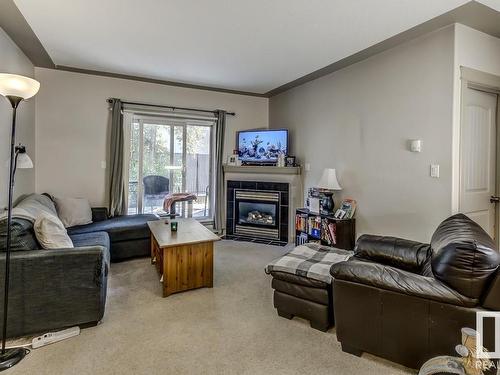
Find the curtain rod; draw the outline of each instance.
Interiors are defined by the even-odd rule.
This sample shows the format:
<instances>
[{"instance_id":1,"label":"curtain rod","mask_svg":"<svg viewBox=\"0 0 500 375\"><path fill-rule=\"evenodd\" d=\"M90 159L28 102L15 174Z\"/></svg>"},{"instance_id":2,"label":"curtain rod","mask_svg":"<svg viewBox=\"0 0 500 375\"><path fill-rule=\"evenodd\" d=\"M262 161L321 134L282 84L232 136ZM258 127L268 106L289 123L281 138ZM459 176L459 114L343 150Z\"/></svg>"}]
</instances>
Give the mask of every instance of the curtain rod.
<instances>
[{"instance_id":1,"label":"curtain rod","mask_svg":"<svg viewBox=\"0 0 500 375\"><path fill-rule=\"evenodd\" d=\"M205 110L192 108L180 107L161 105L150 104L144 103L132 102L126 101L122 101L122 104L145 106L161 108L166 108L174 110L172 111L179 110L183 110L199 112L210 113L214 114L218 111L210 110ZM226 112L226 115L235 116L235 112ZM111 103L113 98L106 99L108 103Z\"/></svg>"}]
</instances>

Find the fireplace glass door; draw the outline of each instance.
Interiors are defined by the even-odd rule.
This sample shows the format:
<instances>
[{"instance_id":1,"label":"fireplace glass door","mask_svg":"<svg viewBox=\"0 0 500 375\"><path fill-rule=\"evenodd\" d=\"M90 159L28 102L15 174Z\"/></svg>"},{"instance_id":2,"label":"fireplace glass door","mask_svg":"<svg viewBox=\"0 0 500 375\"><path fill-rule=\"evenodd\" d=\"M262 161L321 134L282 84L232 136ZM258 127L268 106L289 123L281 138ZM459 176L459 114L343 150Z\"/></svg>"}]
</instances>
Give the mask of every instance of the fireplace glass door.
<instances>
[{"instance_id":1,"label":"fireplace glass door","mask_svg":"<svg viewBox=\"0 0 500 375\"><path fill-rule=\"evenodd\" d=\"M276 228L277 226L277 204L273 202L274 203L266 203L251 201L238 201L238 224L243 225L262 226Z\"/></svg>"}]
</instances>

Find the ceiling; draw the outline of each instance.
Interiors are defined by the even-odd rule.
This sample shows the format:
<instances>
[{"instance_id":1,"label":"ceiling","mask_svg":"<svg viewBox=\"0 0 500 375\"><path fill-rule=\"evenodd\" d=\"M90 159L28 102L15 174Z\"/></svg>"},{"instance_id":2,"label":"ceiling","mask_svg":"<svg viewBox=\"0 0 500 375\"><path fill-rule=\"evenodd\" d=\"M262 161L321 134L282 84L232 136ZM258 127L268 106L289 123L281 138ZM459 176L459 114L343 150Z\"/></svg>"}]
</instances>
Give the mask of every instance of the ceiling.
<instances>
[{"instance_id":1,"label":"ceiling","mask_svg":"<svg viewBox=\"0 0 500 375\"><path fill-rule=\"evenodd\" d=\"M468 2L463 0L197 0L13 0L56 65L113 73L262 94L356 53ZM500 11L500 0L480 0L484 4Z\"/></svg>"}]
</instances>

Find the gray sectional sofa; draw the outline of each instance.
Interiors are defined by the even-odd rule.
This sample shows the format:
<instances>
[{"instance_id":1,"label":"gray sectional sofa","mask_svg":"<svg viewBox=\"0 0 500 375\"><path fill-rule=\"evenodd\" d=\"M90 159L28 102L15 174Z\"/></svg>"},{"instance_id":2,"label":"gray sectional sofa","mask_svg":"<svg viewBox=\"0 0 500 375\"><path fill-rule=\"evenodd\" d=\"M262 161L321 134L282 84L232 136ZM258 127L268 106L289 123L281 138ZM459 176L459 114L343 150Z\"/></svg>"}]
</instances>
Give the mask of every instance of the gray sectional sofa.
<instances>
[{"instance_id":1,"label":"gray sectional sofa","mask_svg":"<svg viewBox=\"0 0 500 375\"><path fill-rule=\"evenodd\" d=\"M32 221L21 216L14 217L12 230L11 277L9 297L8 337L15 337L55 330L77 325L82 327L95 325L103 318L105 307L107 283L110 261L119 261L133 257L149 255L150 249L150 236L146 221L157 220L155 215L137 215L108 218L106 208L93 209L93 223L86 225L68 228L68 233L74 244L74 248L49 250L41 249L34 233ZM31 194L17 203L18 212L27 209L31 216L36 216L38 210L58 214L49 195ZM6 219L0 221L0 290L3 290L5 259ZM3 304L3 293L0 293L0 304Z\"/></svg>"}]
</instances>

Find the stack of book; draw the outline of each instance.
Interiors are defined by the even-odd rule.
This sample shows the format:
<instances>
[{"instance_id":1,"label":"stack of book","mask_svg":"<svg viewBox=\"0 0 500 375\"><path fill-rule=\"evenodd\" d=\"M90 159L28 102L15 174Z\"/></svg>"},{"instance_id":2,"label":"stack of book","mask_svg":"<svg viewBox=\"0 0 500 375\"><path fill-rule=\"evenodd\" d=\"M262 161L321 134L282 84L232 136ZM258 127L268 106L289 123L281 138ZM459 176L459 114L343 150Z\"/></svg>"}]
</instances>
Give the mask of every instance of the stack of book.
<instances>
[{"instance_id":1,"label":"stack of book","mask_svg":"<svg viewBox=\"0 0 500 375\"><path fill-rule=\"evenodd\" d=\"M327 243L329 245L334 245L337 243L336 232L336 224L333 222L331 222L327 219L323 219L321 223L321 239Z\"/></svg>"},{"instance_id":2,"label":"stack of book","mask_svg":"<svg viewBox=\"0 0 500 375\"><path fill-rule=\"evenodd\" d=\"M319 239L321 238L321 217L317 216L312 216L308 218L308 234L313 237Z\"/></svg>"}]
</instances>

